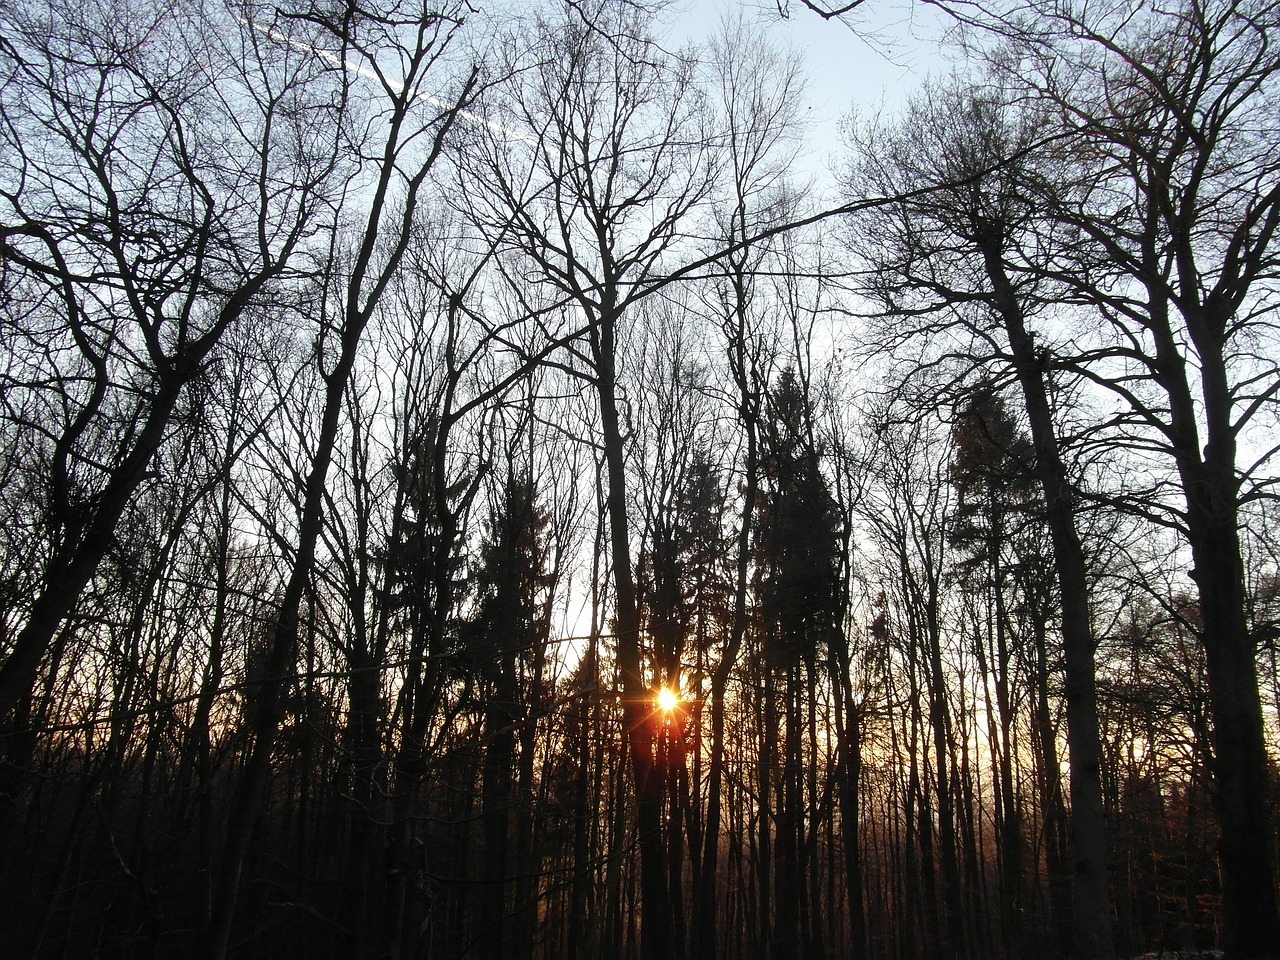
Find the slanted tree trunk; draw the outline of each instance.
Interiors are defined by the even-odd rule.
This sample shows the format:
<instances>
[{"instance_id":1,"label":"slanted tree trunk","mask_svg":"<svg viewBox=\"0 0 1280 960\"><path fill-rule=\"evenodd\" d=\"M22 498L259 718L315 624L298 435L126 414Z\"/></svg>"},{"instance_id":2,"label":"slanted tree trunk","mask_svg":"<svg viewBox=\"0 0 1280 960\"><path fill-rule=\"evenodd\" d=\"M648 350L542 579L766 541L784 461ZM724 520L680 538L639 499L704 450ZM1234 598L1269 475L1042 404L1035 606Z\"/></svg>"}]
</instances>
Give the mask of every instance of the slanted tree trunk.
<instances>
[{"instance_id":1,"label":"slanted tree trunk","mask_svg":"<svg viewBox=\"0 0 1280 960\"><path fill-rule=\"evenodd\" d=\"M1061 454L1048 397L1044 367L1027 332L1022 309L1006 273L998 247L988 244L982 248L983 262L994 291L996 305L1007 336L1025 402L1035 453L1035 471L1041 485L1061 596L1068 750L1071 764L1070 790L1075 882L1075 946L1082 960L1115 960L1101 773L1101 753L1094 658L1095 644L1091 627L1086 559L1075 523L1075 496Z\"/></svg>"}]
</instances>

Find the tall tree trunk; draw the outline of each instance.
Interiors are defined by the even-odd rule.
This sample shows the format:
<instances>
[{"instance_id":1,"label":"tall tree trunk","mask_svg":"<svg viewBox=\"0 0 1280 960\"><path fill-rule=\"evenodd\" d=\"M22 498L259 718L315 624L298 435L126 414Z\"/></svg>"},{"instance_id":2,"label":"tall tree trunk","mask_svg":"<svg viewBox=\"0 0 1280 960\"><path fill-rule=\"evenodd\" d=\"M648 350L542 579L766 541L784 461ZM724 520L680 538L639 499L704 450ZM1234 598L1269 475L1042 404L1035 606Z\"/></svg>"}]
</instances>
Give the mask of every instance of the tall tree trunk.
<instances>
[{"instance_id":1,"label":"tall tree trunk","mask_svg":"<svg viewBox=\"0 0 1280 960\"><path fill-rule=\"evenodd\" d=\"M860 789L862 761L860 713L852 695L849 651L843 643L837 643L830 660L832 687L836 710L836 729L838 760L835 774L838 779L838 798L841 824L840 837L844 860L846 896L850 927L850 937L847 946L851 960L865 960L868 954L867 933L862 880L861 809L861 794Z\"/></svg>"},{"instance_id":2,"label":"tall tree trunk","mask_svg":"<svg viewBox=\"0 0 1280 960\"><path fill-rule=\"evenodd\" d=\"M1192 485L1188 498L1188 528L1191 533L1194 576L1199 592L1213 734L1214 807L1220 828L1219 852L1223 881L1223 943L1228 957L1259 958L1275 956L1280 938L1280 919L1277 915L1273 843L1273 823L1267 803L1271 788L1253 640L1245 617L1244 576L1233 495L1222 489L1234 485L1234 478L1222 483L1222 471L1207 466L1204 479Z\"/></svg>"},{"instance_id":3,"label":"tall tree trunk","mask_svg":"<svg viewBox=\"0 0 1280 960\"><path fill-rule=\"evenodd\" d=\"M782 780L776 823L775 851L777 863L774 899L776 906L771 955L774 960L795 960L801 949L800 911L803 877L800 867L800 824L803 792L802 783L803 772L800 754L800 719L798 665L786 667L784 693L786 731L783 744Z\"/></svg>"},{"instance_id":4,"label":"tall tree trunk","mask_svg":"<svg viewBox=\"0 0 1280 960\"><path fill-rule=\"evenodd\" d=\"M478 921L477 946L480 956L509 956L506 943L508 848L510 842L511 790L516 735L512 706L514 677L506 677L506 669L514 670L514 664L503 664L504 675L486 708L482 784L483 861ZM525 871L531 867L517 857L518 870Z\"/></svg>"},{"instance_id":5,"label":"tall tree trunk","mask_svg":"<svg viewBox=\"0 0 1280 960\"><path fill-rule=\"evenodd\" d=\"M589 670L584 679L586 687L571 712L569 736L574 739L577 765L573 799L572 883L568 923L566 957L570 960L578 960L579 956L591 956L587 942L592 889L591 847L593 815L592 800L592 772L591 767L592 719L599 708L597 692L599 674L597 652L598 639L593 610L593 623L585 667Z\"/></svg>"},{"instance_id":6,"label":"tall tree trunk","mask_svg":"<svg viewBox=\"0 0 1280 960\"><path fill-rule=\"evenodd\" d=\"M717 898L722 792L725 758L725 699L730 675L740 653L748 625L748 578L751 554L751 533L758 489L758 441L759 397L748 382L745 335L744 291L738 290L737 333L731 344L731 365L739 392L739 410L746 441L741 514L737 531L734 600L730 637L712 674L710 702L710 753L707 770L707 807L704 827L702 864L695 896L693 956L705 960L716 960L718 948Z\"/></svg>"},{"instance_id":7,"label":"tall tree trunk","mask_svg":"<svg viewBox=\"0 0 1280 960\"><path fill-rule=\"evenodd\" d=\"M347 329L344 339L345 350L336 370L326 378L326 394L322 422L305 487L303 510L298 529L298 548L275 620L262 680L250 700L252 711L249 726L253 740L243 776L233 798L221 864L215 878L208 950L209 960L223 960L228 947L243 862L267 780L277 731L284 717L286 689L296 668L300 631L299 617L304 593L309 584L316 545L320 535L326 480L334 449L343 395L355 357L355 347L363 328L362 324Z\"/></svg>"},{"instance_id":8,"label":"tall tree trunk","mask_svg":"<svg viewBox=\"0 0 1280 960\"><path fill-rule=\"evenodd\" d=\"M1058 760L1057 729L1053 722L1049 696L1046 610L1045 616L1036 613L1035 632L1035 676L1033 680L1034 711L1033 738L1036 747L1040 778L1039 790L1042 815L1050 916L1049 944L1057 954L1067 955L1072 941L1072 876L1068 846L1068 821L1062 793L1061 772Z\"/></svg>"},{"instance_id":9,"label":"tall tree trunk","mask_svg":"<svg viewBox=\"0 0 1280 960\"><path fill-rule=\"evenodd\" d=\"M950 765L955 752L953 728L947 684L942 662L939 584L940 571L931 570L926 573L926 592L923 598L924 636L927 644L929 717L934 743L933 751L939 854L942 870L946 938L945 951L956 955L965 950L966 945L956 830L954 791Z\"/></svg>"},{"instance_id":10,"label":"tall tree trunk","mask_svg":"<svg viewBox=\"0 0 1280 960\"><path fill-rule=\"evenodd\" d=\"M995 680L1000 736L998 771L1001 799L1000 835L999 840L1001 876L1001 919L1002 937L1007 955L1021 956L1023 902L1022 877L1022 834L1019 802L1014 787L1014 748L1013 739L1014 721L1010 687L1010 652L1007 634L1007 616L1002 586L1003 572L998 569L995 578Z\"/></svg>"},{"instance_id":11,"label":"tall tree trunk","mask_svg":"<svg viewBox=\"0 0 1280 960\"><path fill-rule=\"evenodd\" d=\"M761 738L758 751L757 779L758 802L756 831L758 836L758 848L755 860L758 902L755 906L758 950L762 956L775 960L772 934L774 927L774 886L771 881L774 864L772 836L775 820L772 781L779 731L776 680L773 670L765 670L763 680L763 694L758 709L762 717Z\"/></svg>"},{"instance_id":12,"label":"tall tree trunk","mask_svg":"<svg viewBox=\"0 0 1280 960\"><path fill-rule=\"evenodd\" d=\"M656 733L653 722L653 696L644 680L640 656L640 620L632 568L624 445L616 397L616 313L606 304L590 331L596 385L599 402L608 494L607 509L615 591L615 617L617 625L617 658L622 681L623 711L632 774L636 791L638 843L641 857L642 925L642 955L645 960L678 960L682 955L675 942L662 827L662 779L655 761ZM616 302L616 292L603 297L607 304Z\"/></svg>"},{"instance_id":13,"label":"tall tree trunk","mask_svg":"<svg viewBox=\"0 0 1280 960\"><path fill-rule=\"evenodd\" d=\"M538 888L542 870L542 857L535 834L534 810L535 806L534 785L537 766L537 721L544 709L541 699L545 653L545 633L538 637L539 648L535 652L523 714L518 717L520 753L517 764L517 800L515 812L515 826L517 877L515 888L515 921L512 928L517 939L512 950L507 955L517 960L529 960L533 955L539 924Z\"/></svg>"},{"instance_id":14,"label":"tall tree trunk","mask_svg":"<svg viewBox=\"0 0 1280 960\"><path fill-rule=\"evenodd\" d=\"M1075 866L1075 941L1080 960L1115 960L1115 952L1107 862L1107 845L1101 777L1101 755L1094 658L1095 647L1089 611L1088 578L1084 551L1075 523L1075 497L1060 452L1045 381L1045 368L1026 329L1025 318L996 246L987 243L982 250L986 271L995 291L995 303L1003 323L1026 406L1035 452L1035 470L1042 489L1061 596L1068 748L1071 768L1070 786L1072 831Z\"/></svg>"},{"instance_id":15,"label":"tall tree trunk","mask_svg":"<svg viewBox=\"0 0 1280 960\"><path fill-rule=\"evenodd\" d=\"M1158 362L1169 398L1178 470L1187 506L1185 518L1201 612L1201 641L1206 654L1213 741L1214 807L1220 827L1219 853L1223 884L1223 945L1229 958L1275 957L1280 937L1273 856L1274 822L1268 805L1271 788L1254 644L1246 616L1245 576L1239 534L1239 481L1236 470L1236 432L1232 422L1233 400L1222 337L1213 331L1225 330L1233 318L1214 315L1208 307L1184 311L1199 356L1206 442L1202 454L1198 440L1198 414L1185 378L1186 363L1169 328L1166 302L1153 290Z\"/></svg>"}]
</instances>

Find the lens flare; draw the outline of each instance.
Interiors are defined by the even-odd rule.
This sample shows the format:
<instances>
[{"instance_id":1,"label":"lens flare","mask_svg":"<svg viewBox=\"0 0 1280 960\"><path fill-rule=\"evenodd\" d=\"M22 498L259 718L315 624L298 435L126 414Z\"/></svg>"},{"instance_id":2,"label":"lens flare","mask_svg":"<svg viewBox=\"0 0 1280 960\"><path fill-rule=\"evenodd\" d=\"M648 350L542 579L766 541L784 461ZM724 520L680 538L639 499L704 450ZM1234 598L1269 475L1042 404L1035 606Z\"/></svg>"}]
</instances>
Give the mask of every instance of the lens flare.
<instances>
[{"instance_id":1,"label":"lens flare","mask_svg":"<svg viewBox=\"0 0 1280 960\"><path fill-rule=\"evenodd\" d=\"M657 696L657 703L660 709L666 712L672 711L676 708L680 701L679 695L676 692L664 687L659 689Z\"/></svg>"}]
</instances>

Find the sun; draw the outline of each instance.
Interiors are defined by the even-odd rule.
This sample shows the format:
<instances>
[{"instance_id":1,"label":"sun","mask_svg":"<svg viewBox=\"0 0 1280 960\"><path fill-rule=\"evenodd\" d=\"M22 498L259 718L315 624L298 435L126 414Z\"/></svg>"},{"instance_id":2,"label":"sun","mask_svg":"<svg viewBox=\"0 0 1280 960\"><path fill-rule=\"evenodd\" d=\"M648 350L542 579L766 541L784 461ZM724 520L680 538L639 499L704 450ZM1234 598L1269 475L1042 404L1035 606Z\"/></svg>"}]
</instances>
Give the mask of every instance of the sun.
<instances>
[{"instance_id":1,"label":"sun","mask_svg":"<svg viewBox=\"0 0 1280 960\"><path fill-rule=\"evenodd\" d=\"M680 697L676 692L665 687L658 689L657 698L657 703L659 708L665 712L670 712L676 709L680 701Z\"/></svg>"}]
</instances>

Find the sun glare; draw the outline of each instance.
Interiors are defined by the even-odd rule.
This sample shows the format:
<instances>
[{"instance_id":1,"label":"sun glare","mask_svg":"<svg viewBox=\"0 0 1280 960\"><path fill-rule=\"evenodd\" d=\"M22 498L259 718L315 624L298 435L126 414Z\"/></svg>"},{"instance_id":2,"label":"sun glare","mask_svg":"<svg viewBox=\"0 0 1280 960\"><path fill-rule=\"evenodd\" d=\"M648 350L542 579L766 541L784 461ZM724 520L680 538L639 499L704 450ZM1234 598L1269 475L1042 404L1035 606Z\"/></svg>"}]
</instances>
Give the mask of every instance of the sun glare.
<instances>
[{"instance_id":1,"label":"sun glare","mask_svg":"<svg viewBox=\"0 0 1280 960\"><path fill-rule=\"evenodd\" d=\"M676 708L680 700L677 693L665 687L659 689L657 696L657 705L665 712L671 712Z\"/></svg>"}]
</instances>

